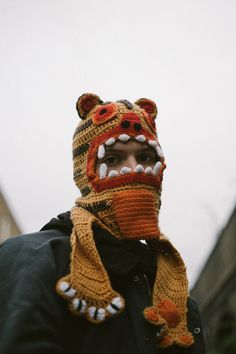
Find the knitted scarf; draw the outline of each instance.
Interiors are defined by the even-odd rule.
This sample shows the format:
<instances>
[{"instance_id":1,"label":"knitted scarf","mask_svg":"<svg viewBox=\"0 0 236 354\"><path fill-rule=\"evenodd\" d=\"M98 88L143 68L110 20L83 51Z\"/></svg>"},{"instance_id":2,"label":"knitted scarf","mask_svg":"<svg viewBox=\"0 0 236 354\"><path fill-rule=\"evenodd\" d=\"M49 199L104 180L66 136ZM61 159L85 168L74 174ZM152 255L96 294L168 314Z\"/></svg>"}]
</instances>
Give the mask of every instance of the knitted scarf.
<instances>
[{"instance_id":1,"label":"knitted scarf","mask_svg":"<svg viewBox=\"0 0 236 354\"><path fill-rule=\"evenodd\" d=\"M106 270L101 260L94 241L92 227L95 223L118 239L145 239L157 254L157 272L153 292L152 305L144 309L143 314L147 321L158 327L160 335L159 342L160 347L168 347L174 344L184 347L188 347L193 344L193 337L187 328L187 308L188 284L184 262L178 252L167 238L160 232L158 222L162 179L165 166L164 157L157 136L155 121L157 110L155 103L147 99L140 99L133 104L125 100L103 103L99 97L93 94L84 94L77 100L77 109L82 121L76 129L73 140L74 179L81 192L82 197L77 199L75 207L71 211L71 217L73 224L73 228L71 236L71 251L70 273L59 280L56 288L58 293L69 302L69 307L72 313L79 316L84 316L93 323L98 324L106 320L110 317L118 315L125 308L125 300L112 287ZM97 174L96 169L96 162L105 156L107 146L113 145L116 141L125 142L134 140L152 147L156 152L158 160L153 168L149 167L145 169L138 164L134 172L124 168L118 174L115 170L108 173L106 164L102 163Z\"/></svg>"}]
</instances>

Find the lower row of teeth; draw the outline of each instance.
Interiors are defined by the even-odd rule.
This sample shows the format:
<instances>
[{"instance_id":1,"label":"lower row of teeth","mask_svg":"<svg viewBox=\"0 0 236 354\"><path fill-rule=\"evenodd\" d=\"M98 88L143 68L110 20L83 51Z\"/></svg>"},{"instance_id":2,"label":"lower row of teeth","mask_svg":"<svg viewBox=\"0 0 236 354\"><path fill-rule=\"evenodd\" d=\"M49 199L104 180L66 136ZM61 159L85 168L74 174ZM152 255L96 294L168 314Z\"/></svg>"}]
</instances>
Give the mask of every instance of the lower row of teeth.
<instances>
[{"instance_id":1,"label":"lower row of teeth","mask_svg":"<svg viewBox=\"0 0 236 354\"><path fill-rule=\"evenodd\" d=\"M122 167L120 171L115 170L111 170L108 172L108 167L105 162L101 164L99 170L99 175L100 179L103 179L107 177L110 178L116 177L120 175L125 175L134 172L139 174L140 173L144 173L148 175L152 175L157 176L161 170L162 164L159 160L154 166L153 168L149 166L145 168L140 164L137 165L134 170L128 167Z\"/></svg>"}]
</instances>

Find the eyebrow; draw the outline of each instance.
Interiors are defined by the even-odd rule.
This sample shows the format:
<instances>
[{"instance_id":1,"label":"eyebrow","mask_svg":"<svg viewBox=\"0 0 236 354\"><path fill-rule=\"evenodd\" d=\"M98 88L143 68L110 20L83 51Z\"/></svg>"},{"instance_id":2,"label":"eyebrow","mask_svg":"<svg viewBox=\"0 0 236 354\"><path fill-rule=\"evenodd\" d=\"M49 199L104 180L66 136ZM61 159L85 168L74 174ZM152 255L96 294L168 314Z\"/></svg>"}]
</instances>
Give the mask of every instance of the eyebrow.
<instances>
[{"instance_id":1,"label":"eyebrow","mask_svg":"<svg viewBox=\"0 0 236 354\"><path fill-rule=\"evenodd\" d=\"M117 152L122 152L125 150L117 148L113 146L107 146L106 148L106 152L114 151ZM147 150L149 150L147 149L154 151L155 153L155 151L152 147L147 145L143 145L142 149L140 149L140 151Z\"/></svg>"}]
</instances>

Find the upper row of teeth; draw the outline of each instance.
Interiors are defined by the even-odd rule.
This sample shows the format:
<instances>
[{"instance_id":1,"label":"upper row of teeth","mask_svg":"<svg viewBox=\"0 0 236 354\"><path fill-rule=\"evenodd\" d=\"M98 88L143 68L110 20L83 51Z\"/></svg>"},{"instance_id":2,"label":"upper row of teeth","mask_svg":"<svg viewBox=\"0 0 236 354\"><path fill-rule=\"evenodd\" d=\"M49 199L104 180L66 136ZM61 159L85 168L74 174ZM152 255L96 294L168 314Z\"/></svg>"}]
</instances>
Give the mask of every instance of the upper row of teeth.
<instances>
[{"instance_id":1,"label":"upper row of teeth","mask_svg":"<svg viewBox=\"0 0 236 354\"><path fill-rule=\"evenodd\" d=\"M139 136L135 136L135 140L136 140L139 142L147 142L149 146L153 147L156 151L157 155L162 159L164 159L164 156L160 146L155 140L151 140L147 139L144 135L137 135ZM111 137L103 144L99 146L97 155L99 159L103 159L105 156L105 146L109 146L113 145L116 141L116 139L112 137ZM127 134L122 134L118 136L118 140L119 140L122 142L127 142L131 137Z\"/></svg>"}]
</instances>

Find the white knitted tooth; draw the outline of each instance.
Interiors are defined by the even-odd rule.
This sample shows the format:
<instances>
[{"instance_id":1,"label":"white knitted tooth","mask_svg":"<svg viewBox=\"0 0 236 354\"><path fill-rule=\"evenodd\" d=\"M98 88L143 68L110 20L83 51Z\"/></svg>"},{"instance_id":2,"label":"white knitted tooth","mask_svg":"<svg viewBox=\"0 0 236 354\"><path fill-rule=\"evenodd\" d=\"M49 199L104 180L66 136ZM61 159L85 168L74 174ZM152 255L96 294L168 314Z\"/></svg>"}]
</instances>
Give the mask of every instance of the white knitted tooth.
<instances>
[{"instance_id":1,"label":"white knitted tooth","mask_svg":"<svg viewBox=\"0 0 236 354\"><path fill-rule=\"evenodd\" d=\"M97 312L97 314L96 319L102 321L104 320L106 311L104 310L106 309L100 308L99 308Z\"/></svg>"},{"instance_id":2,"label":"white knitted tooth","mask_svg":"<svg viewBox=\"0 0 236 354\"><path fill-rule=\"evenodd\" d=\"M157 143L155 140L148 140L148 144L153 147L155 147L153 148L157 147L158 144Z\"/></svg>"},{"instance_id":3,"label":"white knitted tooth","mask_svg":"<svg viewBox=\"0 0 236 354\"><path fill-rule=\"evenodd\" d=\"M130 136L126 134L122 134L118 136L118 139L123 142L125 142L129 140L130 138Z\"/></svg>"},{"instance_id":4,"label":"white knitted tooth","mask_svg":"<svg viewBox=\"0 0 236 354\"><path fill-rule=\"evenodd\" d=\"M119 309L122 308L123 304L122 299L119 297L117 297L113 299L111 303L119 308Z\"/></svg>"},{"instance_id":5,"label":"white knitted tooth","mask_svg":"<svg viewBox=\"0 0 236 354\"><path fill-rule=\"evenodd\" d=\"M109 146L114 144L115 142L115 138L112 137L108 139L105 143L106 146Z\"/></svg>"},{"instance_id":6,"label":"white knitted tooth","mask_svg":"<svg viewBox=\"0 0 236 354\"><path fill-rule=\"evenodd\" d=\"M100 159L104 158L105 154L105 149L104 145L100 145L98 149L98 154L97 155L99 159Z\"/></svg>"},{"instance_id":7,"label":"white knitted tooth","mask_svg":"<svg viewBox=\"0 0 236 354\"><path fill-rule=\"evenodd\" d=\"M109 179L110 178L115 177L119 175L119 172L116 170L110 170L108 174Z\"/></svg>"},{"instance_id":8,"label":"white knitted tooth","mask_svg":"<svg viewBox=\"0 0 236 354\"><path fill-rule=\"evenodd\" d=\"M96 311L96 307L93 306L88 308L88 313L91 318L94 318L94 315Z\"/></svg>"},{"instance_id":9,"label":"white knitted tooth","mask_svg":"<svg viewBox=\"0 0 236 354\"><path fill-rule=\"evenodd\" d=\"M76 290L69 286L71 285L67 282L65 281L61 281L63 282L60 282L59 287L60 290L64 292L65 295L69 297L73 297L76 293Z\"/></svg>"},{"instance_id":10,"label":"white knitted tooth","mask_svg":"<svg viewBox=\"0 0 236 354\"><path fill-rule=\"evenodd\" d=\"M113 299L110 305L107 306L106 309L109 313L114 314L115 314L123 307L123 303L120 297L117 297Z\"/></svg>"},{"instance_id":11,"label":"white knitted tooth","mask_svg":"<svg viewBox=\"0 0 236 354\"><path fill-rule=\"evenodd\" d=\"M102 179L106 178L107 172L108 167L107 166L105 163L102 163L99 168L99 175L100 179Z\"/></svg>"},{"instance_id":12,"label":"white knitted tooth","mask_svg":"<svg viewBox=\"0 0 236 354\"><path fill-rule=\"evenodd\" d=\"M59 283L59 289L64 292L68 289L69 289L70 286L68 282L64 281L63 281Z\"/></svg>"},{"instance_id":13,"label":"white knitted tooth","mask_svg":"<svg viewBox=\"0 0 236 354\"><path fill-rule=\"evenodd\" d=\"M159 161L158 161L153 168L153 173L154 175L158 175L159 172L162 166L161 162Z\"/></svg>"},{"instance_id":14,"label":"white knitted tooth","mask_svg":"<svg viewBox=\"0 0 236 354\"><path fill-rule=\"evenodd\" d=\"M136 166L134 170L134 172L139 173L145 172L144 171L144 167L140 164L136 165Z\"/></svg>"},{"instance_id":15,"label":"white knitted tooth","mask_svg":"<svg viewBox=\"0 0 236 354\"><path fill-rule=\"evenodd\" d=\"M136 140L140 142L145 142L146 141L146 137L143 135L139 135L135 137Z\"/></svg>"},{"instance_id":16,"label":"white knitted tooth","mask_svg":"<svg viewBox=\"0 0 236 354\"><path fill-rule=\"evenodd\" d=\"M112 314L116 314L118 311L118 310L114 308L110 305L109 304L106 308L107 311Z\"/></svg>"},{"instance_id":17,"label":"white knitted tooth","mask_svg":"<svg viewBox=\"0 0 236 354\"><path fill-rule=\"evenodd\" d=\"M81 299L80 299L77 298L73 299L72 303L75 310L79 311L80 313L84 313L87 305L86 301Z\"/></svg>"},{"instance_id":18,"label":"white knitted tooth","mask_svg":"<svg viewBox=\"0 0 236 354\"><path fill-rule=\"evenodd\" d=\"M153 170L152 169L149 165L145 170L145 173L150 175L153 174Z\"/></svg>"},{"instance_id":19,"label":"white knitted tooth","mask_svg":"<svg viewBox=\"0 0 236 354\"><path fill-rule=\"evenodd\" d=\"M72 288L68 289L66 292L65 290L65 295L69 296L67 297L72 297L76 294L76 290Z\"/></svg>"},{"instance_id":20,"label":"white knitted tooth","mask_svg":"<svg viewBox=\"0 0 236 354\"><path fill-rule=\"evenodd\" d=\"M87 306L87 302L84 300L80 300L82 301L80 313L81 311L82 313L85 312Z\"/></svg>"},{"instance_id":21,"label":"white knitted tooth","mask_svg":"<svg viewBox=\"0 0 236 354\"><path fill-rule=\"evenodd\" d=\"M156 150L157 154L160 158L164 158L164 155L162 150L160 146L158 145L157 144Z\"/></svg>"},{"instance_id":22,"label":"white knitted tooth","mask_svg":"<svg viewBox=\"0 0 236 354\"><path fill-rule=\"evenodd\" d=\"M131 168L127 167L122 167L120 171L120 175L121 173L122 175L130 173L132 171Z\"/></svg>"}]
</instances>

